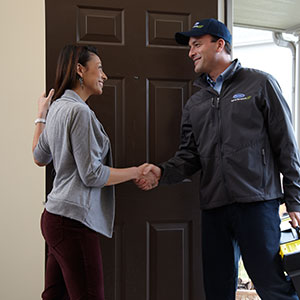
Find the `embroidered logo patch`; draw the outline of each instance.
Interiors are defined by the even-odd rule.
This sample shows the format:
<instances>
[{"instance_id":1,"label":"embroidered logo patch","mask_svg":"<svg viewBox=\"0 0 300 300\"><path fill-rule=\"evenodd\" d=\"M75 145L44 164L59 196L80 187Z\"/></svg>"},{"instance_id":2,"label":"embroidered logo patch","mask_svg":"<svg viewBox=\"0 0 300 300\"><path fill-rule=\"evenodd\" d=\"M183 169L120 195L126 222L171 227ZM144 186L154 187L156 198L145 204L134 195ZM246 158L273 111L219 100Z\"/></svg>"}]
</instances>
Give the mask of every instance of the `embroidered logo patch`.
<instances>
[{"instance_id":1,"label":"embroidered logo patch","mask_svg":"<svg viewBox=\"0 0 300 300\"><path fill-rule=\"evenodd\" d=\"M233 99L241 98L245 97L245 94L239 93L240 94L235 94L233 97Z\"/></svg>"},{"instance_id":2,"label":"embroidered logo patch","mask_svg":"<svg viewBox=\"0 0 300 300\"><path fill-rule=\"evenodd\" d=\"M246 96L246 95L242 93L239 93L234 95L232 100L230 101L233 102L242 101L251 99L253 97L251 96Z\"/></svg>"},{"instance_id":3,"label":"embroidered logo patch","mask_svg":"<svg viewBox=\"0 0 300 300\"><path fill-rule=\"evenodd\" d=\"M202 25L198 22L196 22L193 27L194 28L199 28L199 29L204 27L204 25Z\"/></svg>"}]
</instances>

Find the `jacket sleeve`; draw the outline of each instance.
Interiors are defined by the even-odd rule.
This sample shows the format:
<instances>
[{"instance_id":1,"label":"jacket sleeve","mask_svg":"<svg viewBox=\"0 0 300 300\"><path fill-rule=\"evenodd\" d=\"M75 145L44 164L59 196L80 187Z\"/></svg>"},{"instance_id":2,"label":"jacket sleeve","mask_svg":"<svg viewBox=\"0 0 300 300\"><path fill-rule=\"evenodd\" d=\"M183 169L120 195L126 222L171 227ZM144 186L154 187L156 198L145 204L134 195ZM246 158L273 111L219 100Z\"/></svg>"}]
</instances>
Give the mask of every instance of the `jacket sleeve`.
<instances>
[{"instance_id":1,"label":"jacket sleeve","mask_svg":"<svg viewBox=\"0 0 300 300\"><path fill-rule=\"evenodd\" d=\"M185 107L183 111L181 125L181 136L180 145L178 150L172 158L158 166L162 169L162 176L159 183L169 184L181 182L187 179L187 177L192 175L198 171L201 167L200 159L198 153L192 129L192 125L190 121L188 109Z\"/></svg>"},{"instance_id":2,"label":"jacket sleeve","mask_svg":"<svg viewBox=\"0 0 300 300\"><path fill-rule=\"evenodd\" d=\"M287 103L284 98L277 82L271 75L268 79L264 90L266 103L265 106L265 118L271 144L279 170L283 176L283 181L284 201L289 212L300 211L300 158L299 151L293 129L291 113Z\"/></svg>"},{"instance_id":3,"label":"jacket sleeve","mask_svg":"<svg viewBox=\"0 0 300 300\"><path fill-rule=\"evenodd\" d=\"M89 187L103 187L109 178L110 172L109 167L102 164L103 158L103 150L105 146L105 142L107 141L101 132L99 126L97 126L92 118L92 114L88 107L79 106L73 111L70 123L70 139L72 150L80 178L85 185Z\"/></svg>"},{"instance_id":4,"label":"jacket sleeve","mask_svg":"<svg viewBox=\"0 0 300 300\"><path fill-rule=\"evenodd\" d=\"M40 136L37 144L33 152L34 159L40 163L44 165L48 165L52 160L52 156L47 139L46 129L45 131L44 129Z\"/></svg>"}]
</instances>

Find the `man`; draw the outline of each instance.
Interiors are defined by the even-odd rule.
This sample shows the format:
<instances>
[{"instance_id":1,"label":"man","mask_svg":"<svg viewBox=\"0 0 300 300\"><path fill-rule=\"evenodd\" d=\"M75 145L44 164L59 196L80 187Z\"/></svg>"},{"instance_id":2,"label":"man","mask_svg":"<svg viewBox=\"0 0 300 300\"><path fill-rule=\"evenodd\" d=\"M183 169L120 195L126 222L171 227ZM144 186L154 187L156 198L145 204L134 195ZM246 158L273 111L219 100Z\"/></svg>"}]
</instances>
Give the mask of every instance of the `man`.
<instances>
[{"instance_id":1,"label":"man","mask_svg":"<svg viewBox=\"0 0 300 300\"><path fill-rule=\"evenodd\" d=\"M202 212L202 232L204 285L207 300L224 300L234 299L237 285L238 263L241 254L246 269L260 297L264 300L294 300L298 299L291 281L284 274L279 253L280 228L279 207L281 201L285 203L294 227L300 224L300 158L292 127L290 111L277 83L272 76L258 70L242 68L238 60L231 61L231 34L224 24L214 19L206 19L196 23L190 31L175 33L177 43L190 46L189 57L194 61L194 71L200 75L195 84L199 89L188 101L184 108L182 117L180 146L174 157L163 163L158 167L151 164L145 172L154 172L161 183L177 183L200 170L200 200ZM281 187L280 172L283 176L283 193ZM142 188L145 180L136 183Z\"/></svg>"}]
</instances>

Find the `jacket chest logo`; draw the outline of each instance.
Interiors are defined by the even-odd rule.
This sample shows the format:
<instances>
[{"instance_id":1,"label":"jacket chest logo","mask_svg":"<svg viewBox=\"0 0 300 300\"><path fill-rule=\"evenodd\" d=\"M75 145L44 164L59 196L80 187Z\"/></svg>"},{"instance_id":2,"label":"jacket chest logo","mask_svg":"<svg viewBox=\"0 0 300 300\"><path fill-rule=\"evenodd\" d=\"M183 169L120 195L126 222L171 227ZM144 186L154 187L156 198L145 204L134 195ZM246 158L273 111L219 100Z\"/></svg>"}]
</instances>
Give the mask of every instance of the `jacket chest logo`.
<instances>
[{"instance_id":1,"label":"jacket chest logo","mask_svg":"<svg viewBox=\"0 0 300 300\"><path fill-rule=\"evenodd\" d=\"M251 96L246 96L246 95L242 93L239 93L235 94L231 100L232 104L233 102L242 101L249 100L253 97Z\"/></svg>"}]
</instances>

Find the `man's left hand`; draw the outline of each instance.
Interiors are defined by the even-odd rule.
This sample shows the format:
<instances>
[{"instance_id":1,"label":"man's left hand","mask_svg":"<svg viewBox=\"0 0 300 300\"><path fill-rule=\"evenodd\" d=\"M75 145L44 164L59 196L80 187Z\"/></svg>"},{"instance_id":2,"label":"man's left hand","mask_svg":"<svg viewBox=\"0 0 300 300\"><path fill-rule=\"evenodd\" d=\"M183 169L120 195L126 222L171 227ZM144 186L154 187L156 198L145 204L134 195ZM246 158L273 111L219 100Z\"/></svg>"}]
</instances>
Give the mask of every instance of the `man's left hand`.
<instances>
[{"instance_id":1,"label":"man's left hand","mask_svg":"<svg viewBox=\"0 0 300 300\"><path fill-rule=\"evenodd\" d=\"M291 222L290 222L292 226L292 227L297 228L295 227L300 226L300 212L290 212L288 213L291 219Z\"/></svg>"}]
</instances>

